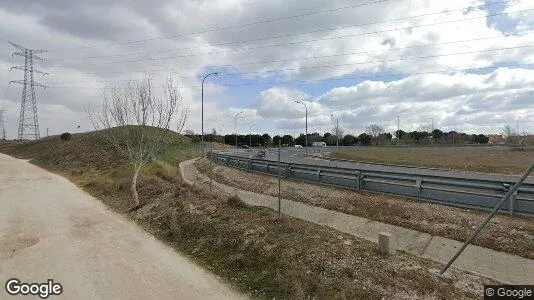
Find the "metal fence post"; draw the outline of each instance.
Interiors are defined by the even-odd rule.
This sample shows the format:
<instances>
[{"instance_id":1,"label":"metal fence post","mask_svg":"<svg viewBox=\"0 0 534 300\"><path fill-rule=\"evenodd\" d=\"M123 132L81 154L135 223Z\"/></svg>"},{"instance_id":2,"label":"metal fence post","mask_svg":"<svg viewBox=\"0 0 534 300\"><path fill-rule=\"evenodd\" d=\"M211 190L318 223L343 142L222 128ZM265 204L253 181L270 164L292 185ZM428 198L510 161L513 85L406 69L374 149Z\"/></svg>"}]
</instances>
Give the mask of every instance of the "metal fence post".
<instances>
[{"instance_id":1,"label":"metal fence post","mask_svg":"<svg viewBox=\"0 0 534 300\"><path fill-rule=\"evenodd\" d=\"M290 167L289 169L289 165L287 162L285 165L285 177L286 179L289 177Z\"/></svg>"},{"instance_id":2,"label":"metal fence post","mask_svg":"<svg viewBox=\"0 0 534 300\"><path fill-rule=\"evenodd\" d=\"M534 168L534 163L530 165L530 166L519 180L515 184L506 194L501 200L493 209L487 217L476 229L466 241L458 251L442 270L440 270L439 275L442 275L452 264L472 241L478 234L489 222L492 218L497 212L503 203L507 200L516 192L519 187L532 171Z\"/></svg>"},{"instance_id":3,"label":"metal fence post","mask_svg":"<svg viewBox=\"0 0 534 300\"><path fill-rule=\"evenodd\" d=\"M213 166L213 161L214 157L213 148L213 142L211 142L210 145L210 153L209 157L210 161L210 172L209 176L210 180L210 191L212 191L212 184Z\"/></svg>"},{"instance_id":4,"label":"metal fence post","mask_svg":"<svg viewBox=\"0 0 534 300\"><path fill-rule=\"evenodd\" d=\"M278 151L278 218L282 217L281 216L281 140L279 140Z\"/></svg>"},{"instance_id":5,"label":"metal fence post","mask_svg":"<svg viewBox=\"0 0 534 300\"><path fill-rule=\"evenodd\" d=\"M417 193L420 194L422 190L422 181L419 177L417 180L416 178L415 188L417 189Z\"/></svg>"},{"instance_id":6,"label":"metal fence post","mask_svg":"<svg viewBox=\"0 0 534 300\"><path fill-rule=\"evenodd\" d=\"M356 171L355 178L356 176L356 186L357 190L360 190L361 188L361 173L360 171Z\"/></svg>"}]
</instances>

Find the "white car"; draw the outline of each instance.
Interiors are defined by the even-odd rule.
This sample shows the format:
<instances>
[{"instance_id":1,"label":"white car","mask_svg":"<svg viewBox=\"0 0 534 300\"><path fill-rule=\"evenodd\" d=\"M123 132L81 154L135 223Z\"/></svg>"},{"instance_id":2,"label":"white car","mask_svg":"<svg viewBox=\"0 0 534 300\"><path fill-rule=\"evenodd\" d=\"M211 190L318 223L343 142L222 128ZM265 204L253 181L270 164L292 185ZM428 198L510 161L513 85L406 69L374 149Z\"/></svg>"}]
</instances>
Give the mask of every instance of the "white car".
<instances>
[{"instance_id":1,"label":"white car","mask_svg":"<svg viewBox=\"0 0 534 300\"><path fill-rule=\"evenodd\" d=\"M304 146L300 145L296 145L293 147L297 148L301 148Z\"/></svg>"}]
</instances>

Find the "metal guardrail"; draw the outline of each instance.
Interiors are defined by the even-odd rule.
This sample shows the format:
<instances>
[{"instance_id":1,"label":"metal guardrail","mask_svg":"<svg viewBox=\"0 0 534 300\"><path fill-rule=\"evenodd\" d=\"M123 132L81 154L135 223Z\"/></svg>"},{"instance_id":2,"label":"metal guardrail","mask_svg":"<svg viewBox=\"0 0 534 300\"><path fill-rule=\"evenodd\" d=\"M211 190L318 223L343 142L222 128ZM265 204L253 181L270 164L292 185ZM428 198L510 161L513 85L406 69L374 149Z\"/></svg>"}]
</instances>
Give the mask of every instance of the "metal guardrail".
<instances>
[{"instance_id":1,"label":"metal guardrail","mask_svg":"<svg viewBox=\"0 0 534 300\"><path fill-rule=\"evenodd\" d=\"M225 153L213 153L213 160L218 163L246 170L274 175L278 175L279 169L284 178L293 179L332 185L355 189L394 194L452 206L465 207L470 207L489 210L495 207L515 182L495 180L451 177L431 175L415 174L387 171L367 170L351 168L331 167L294 163L273 161L235 156ZM534 183L525 183L515 192L500 210L524 214L534 215Z\"/></svg>"}]
</instances>

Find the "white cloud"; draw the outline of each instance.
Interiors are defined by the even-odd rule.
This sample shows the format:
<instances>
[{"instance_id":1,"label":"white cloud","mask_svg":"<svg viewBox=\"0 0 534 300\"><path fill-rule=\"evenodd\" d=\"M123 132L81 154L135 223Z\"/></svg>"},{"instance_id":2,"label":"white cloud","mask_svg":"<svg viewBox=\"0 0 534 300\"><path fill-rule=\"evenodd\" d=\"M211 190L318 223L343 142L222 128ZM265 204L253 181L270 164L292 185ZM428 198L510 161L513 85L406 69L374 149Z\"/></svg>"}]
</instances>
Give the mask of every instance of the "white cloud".
<instances>
[{"instance_id":1,"label":"white cloud","mask_svg":"<svg viewBox=\"0 0 534 300\"><path fill-rule=\"evenodd\" d=\"M530 30L534 28L534 5L532 1L526 0L513 0L508 3L507 7L504 12L511 13L510 17L510 18L517 22L516 29L518 31L525 31ZM525 11L518 13L512 13L513 12L517 12L519 11Z\"/></svg>"},{"instance_id":2,"label":"white cloud","mask_svg":"<svg viewBox=\"0 0 534 300\"><path fill-rule=\"evenodd\" d=\"M332 125L331 113L339 114L342 125L357 132L372 122L379 122L389 128L395 124L395 115L403 115L401 123L413 129L433 117L439 125L496 132L505 120L521 115L525 120L534 113L530 102L533 71L520 67L501 68L485 76L472 71L443 74L436 71L534 63L534 35L530 32L534 27L532 12L511 13L520 10L534 9L531 0L511 0L505 10L516 27L507 35L487 23L488 10L476 7L486 4L484 0L451 1L399 0L292 18L223 30L208 30L212 28L253 23L263 20L364 3L369 1L270 1L220 0L208 2L159 0L126 3L97 0L86 3L63 0L50 0L45 4L28 0L7 0L0 4L0 36L31 48L48 49L46 65L36 64L51 74L40 80L51 87L43 93L38 92L42 127L54 125L67 131L82 114L84 106L102 101L102 88L120 80L142 77L147 73L155 74L155 86L160 86L167 74L177 74L186 104L192 112L186 127L199 133L201 125L200 84L206 70L222 69L226 75L208 80L205 86L205 131L215 127L228 132L234 130L234 114L244 109L241 125L252 124L265 130L295 130L304 126L304 108L292 101L306 100L312 130L325 130ZM20 98L20 87L11 87L8 92L1 91L1 105L8 110L9 132L15 132ZM23 75L18 70L8 73L13 49L4 43L0 48L0 86ZM336 85L320 81L345 76L366 76L367 81ZM304 87L291 83L254 86L254 82L312 80ZM242 83L243 78L250 80L251 88L241 90L231 85ZM49 108L65 108L56 114L66 115L55 121ZM394 76L387 75L425 73L420 75ZM148 40L143 42L120 43L129 40ZM232 76L234 72L246 73L241 76ZM18 56L13 63L21 64ZM98 47L75 48L94 45Z\"/></svg>"},{"instance_id":3,"label":"white cloud","mask_svg":"<svg viewBox=\"0 0 534 300\"><path fill-rule=\"evenodd\" d=\"M257 100L253 103L253 107L255 107L260 115L266 118L279 119L300 118L303 114L303 107L299 104L295 103L295 101L303 101L309 98L309 95L301 91L295 90L291 90L280 88L271 88L261 92Z\"/></svg>"}]
</instances>

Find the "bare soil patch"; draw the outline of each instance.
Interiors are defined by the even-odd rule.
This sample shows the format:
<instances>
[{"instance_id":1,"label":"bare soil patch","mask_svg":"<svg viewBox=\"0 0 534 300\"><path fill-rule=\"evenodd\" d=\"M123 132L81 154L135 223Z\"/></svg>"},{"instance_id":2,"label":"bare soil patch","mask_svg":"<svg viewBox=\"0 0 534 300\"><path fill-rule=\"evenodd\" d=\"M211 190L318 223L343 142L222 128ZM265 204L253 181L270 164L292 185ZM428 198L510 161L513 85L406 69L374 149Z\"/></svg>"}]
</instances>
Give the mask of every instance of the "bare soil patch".
<instances>
[{"instance_id":1,"label":"bare soil patch","mask_svg":"<svg viewBox=\"0 0 534 300\"><path fill-rule=\"evenodd\" d=\"M507 147L414 147L407 148L401 147L397 148L393 147L359 147L355 149L335 151L329 154L330 157L342 159L393 164L460 170L508 174L518 174L523 173L534 160L534 149L527 148L523 151Z\"/></svg>"},{"instance_id":2,"label":"bare soil patch","mask_svg":"<svg viewBox=\"0 0 534 300\"><path fill-rule=\"evenodd\" d=\"M296 181L282 180L281 194L283 198L301 202L374 220L460 241L465 241L478 224L482 222L488 213L483 211L452 207L393 196ZM474 241L474 244L499 251L505 252L534 260L534 218L519 216L510 216L506 214L498 214ZM245 190L277 196L278 192L278 177L264 175L215 164L212 173L213 179L219 182ZM206 159L196 163L197 169L209 176L209 163Z\"/></svg>"}]
</instances>

